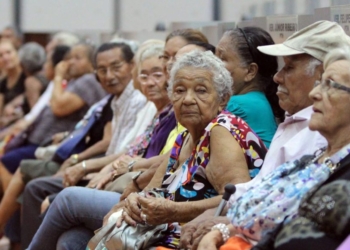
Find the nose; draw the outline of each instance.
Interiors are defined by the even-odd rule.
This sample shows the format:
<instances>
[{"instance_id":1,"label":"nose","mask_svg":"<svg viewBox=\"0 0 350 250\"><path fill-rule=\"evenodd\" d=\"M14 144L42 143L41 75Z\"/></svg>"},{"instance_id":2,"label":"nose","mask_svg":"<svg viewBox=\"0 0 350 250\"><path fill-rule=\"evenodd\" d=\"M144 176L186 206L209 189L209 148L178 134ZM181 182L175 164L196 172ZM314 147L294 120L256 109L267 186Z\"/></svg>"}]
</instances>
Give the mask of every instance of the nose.
<instances>
[{"instance_id":1,"label":"nose","mask_svg":"<svg viewBox=\"0 0 350 250\"><path fill-rule=\"evenodd\" d=\"M106 79L109 81L114 79L114 75L111 69L109 68L107 68L106 75Z\"/></svg>"},{"instance_id":2,"label":"nose","mask_svg":"<svg viewBox=\"0 0 350 250\"><path fill-rule=\"evenodd\" d=\"M172 67L175 61L174 58L174 56L171 56L167 62L166 65L167 71L170 73Z\"/></svg>"},{"instance_id":3,"label":"nose","mask_svg":"<svg viewBox=\"0 0 350 250\"><path fill-rule=\"evenodd\" d=\"M183 103L189 105L194 103L195 101L195 95L194 91L193 91L190 89L188 89L185 94L184 96Z\"/></svg>"},{"instance_id":4,"label":"nose","mask_svg":"<svg viewBox=\"0 0 350 250\"><path fill-rule=\"evenodd\" d=\"M320 100L322 97L321 89L321 85L319 85L315 87L310 91L309 96L309 98L314 101L316 100Z\"/></svg>"},{"instance_id":5,"label":"nose","mask_svg":"<svg viewBox=\"0 0 350 250\"><path fill-rule=\"evenodd\" d=\"M282 70L284 69L279 70L275 75L274 74L273 81L277 84L281 84L283 82L283 78L282 73L283 75Z\"/></svg>"}]
</instances>

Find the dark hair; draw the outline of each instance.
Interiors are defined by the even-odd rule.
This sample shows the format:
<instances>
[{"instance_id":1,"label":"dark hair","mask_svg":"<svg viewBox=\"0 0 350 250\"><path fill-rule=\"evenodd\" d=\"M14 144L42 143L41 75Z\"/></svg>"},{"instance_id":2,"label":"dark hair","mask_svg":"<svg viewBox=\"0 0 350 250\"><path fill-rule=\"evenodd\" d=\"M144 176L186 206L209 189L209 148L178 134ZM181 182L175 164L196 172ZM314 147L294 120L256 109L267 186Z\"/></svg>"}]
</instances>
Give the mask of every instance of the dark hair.
<instances>
[{"instance_id":1,"label":"dark hair","mask_svg":"<svg viewBox=\"0 0 350 250\"><path fill-rule=\"evenodd\" d=\"M272 108L274 114L276 118L283 120L285 112L279 105L279 101L276 94L278 85L273 81L273 77L278 70L278 66L277 57L264 54L260 52L257 48L259 46L275 44L270 35L264 30L260 28L256 27L246 27L244 28L239 28L225 32L224 36L228 36L232 39L233 47L239 56L241 60L244 64L246 66L253 62L258 65L258 74L257 74L259 86L258 86L265 94Z\"/></svg>"},{"instance_id":2,"label":"dark hair","mask_svg":"<svg viewBox=\"0 0 350 250\"><path fill-rule=\"evenodd\" d=\"M129 63L133 60L134 54L131 49L130 46L125 43L116 43L112 42L114 43L105 43L100 46L97 50L94 57L94 65L96 65L96 61L97 57L98 54L112 49L119 48L121 49L123 55L123 59L128 63Z\"/></svg>"},{"instance_id":3,"label":"dark hair","mask_svg":"<svg viewBox=\"0 0 350 250\"><path fill-rule=\"evenodd\" d=\"M179 36L186 40L188 43L191 42L201 42L208 43L208 40L205 35L201 32L197 30L193 29L180 29L172 32L167 36L165 42L168 42L171 38Z\"/></svg>"},{"instance_id":4,"label":"dark hair","mask_svg":"<svg viewBox=\"0 0 350 250\"><path fill-rule=\"evenodd\" d=\"M58 63L62 61L69 52L71 48L67 46L63 45L58 45L54 48L53 52L51 56L51 60L53 68L55 68Z\"/></svg>"},{"instance_id":5,"label":"dark hair","mask_svg":"<svg viewBox=\"0 0 350 250\"><path fill-rule=\"evenodd\" d=\"M212 44L201 42L195 41L191 41L193 42L189 42L188 45L193 44L191 45L195 45L202 48L206 51L211 51L214 55L216 51L215 45L214 47Z\"/></svg>"}]
</instances>

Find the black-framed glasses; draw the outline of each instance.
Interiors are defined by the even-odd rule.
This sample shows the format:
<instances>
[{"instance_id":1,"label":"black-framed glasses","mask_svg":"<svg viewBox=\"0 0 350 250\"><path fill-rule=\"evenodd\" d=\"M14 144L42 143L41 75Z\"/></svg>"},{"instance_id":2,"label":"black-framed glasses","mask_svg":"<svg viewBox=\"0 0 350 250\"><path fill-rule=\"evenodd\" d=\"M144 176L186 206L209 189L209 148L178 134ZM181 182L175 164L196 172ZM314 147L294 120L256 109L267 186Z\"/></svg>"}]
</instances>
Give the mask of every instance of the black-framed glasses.
<instances>
[{"instance_id":1,"label":"black-framed glasses","mask_svg":"<svg viewBox=\"0 0 350 250\"><path fill-rule=\"evenodd\" d=\"M319 81L320 80L315 81L314 87L321 86L321 88L323 91L327 91L332 88L342 90L347 92L350 93L350 88L336 82L330 79L325 79L327 80Z\"/></svg>"}]
</instances>

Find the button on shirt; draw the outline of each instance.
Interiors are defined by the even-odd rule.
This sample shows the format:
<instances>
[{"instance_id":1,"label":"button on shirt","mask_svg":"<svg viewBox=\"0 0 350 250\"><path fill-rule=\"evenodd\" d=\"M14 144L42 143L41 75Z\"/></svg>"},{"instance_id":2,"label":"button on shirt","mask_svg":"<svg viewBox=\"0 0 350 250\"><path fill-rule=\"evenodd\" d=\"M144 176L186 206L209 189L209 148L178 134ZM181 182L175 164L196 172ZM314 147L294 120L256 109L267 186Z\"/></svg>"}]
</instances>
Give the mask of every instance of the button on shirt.
<instances>
[{"instance_id":1,"label":"button on shirt","mask_svg":"<svg viewBox=\"0 0 350 250\"><path fill-rule=\"evenodd\" d=\"M110 144L108 149L105 155L121 153L124 148L123 141L127 135L132 129L136 121L137 113L143 108L147 101L146 97L138 90L133 87L133 83L131 80L119 97L115 96L111 103L111 107L113 111L112 130L112 136Z\"/></svg>"},{"instance_id":2,"label":"button on shirt","mask_svg":"<svg viewBox=\"0 0 350 250\"><path fill-rule=\"evenodd\" d=\"M262 168L256 177L250 181L245 183L237 184L235 194L231 196L230 201L233 202L256 183L260 182L262 178L263 178L282 164L288 161L292 161L300 158L304 155L314 154L316 150L327 145L327 141L319 132L310 130L308 126L312 113L313 113L312 106L310 106L292 115L286 115L285 121L279 125L266 156Z\"/></svg>"}]
</instances>

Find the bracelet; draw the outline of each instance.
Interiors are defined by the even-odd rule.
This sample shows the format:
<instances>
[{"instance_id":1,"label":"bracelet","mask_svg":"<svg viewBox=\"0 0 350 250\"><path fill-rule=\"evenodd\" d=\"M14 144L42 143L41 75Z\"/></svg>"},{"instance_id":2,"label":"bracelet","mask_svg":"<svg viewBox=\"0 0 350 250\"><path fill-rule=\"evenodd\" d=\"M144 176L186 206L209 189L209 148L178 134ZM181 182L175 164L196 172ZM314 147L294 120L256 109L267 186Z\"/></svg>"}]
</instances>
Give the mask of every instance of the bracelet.
<instances>
[{"instance_id":1,"label":"bracelet","mask_svg":"<svg viewBox=\"0 0 350 250\"><path fill-rule=\"evenodd\" d=\"M133 170L133 166L135 165L136 161L135 160L131 161L128 165L128 172L132 172Z\"/></svg>"},{"instance_id":2,"label":"bracelet","mask_svg":"<svg viewBox=\"0 0 350 250\"><path fill-rule=\"evenodd\" d=\"M86 175L87 170L86 169L86 162L85 159L82 163L82 167L84 171L84 175Z\"/></svg>"},{"instance_id":3,"label":"bracelet","mask_svg":"<svg viewBox=\"0 0 350 250\"><path fill-rule=\"evenodd\" d=\"M227 225L223 224L224 223L220 223L215 225L214 225L211 230L213 231L214 230L219 230L220 234L221 233L223 240L224 244L230 237L230 231Z\"/></svg>"}]
</instances>

